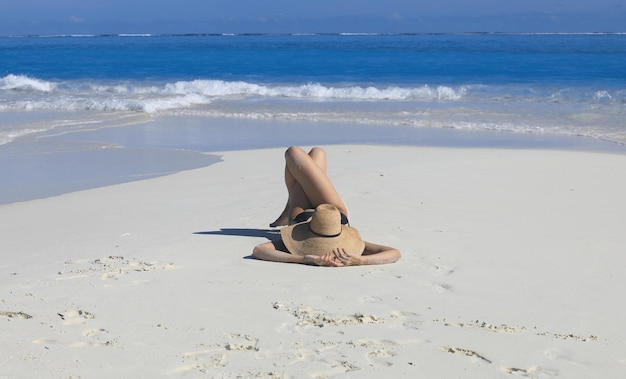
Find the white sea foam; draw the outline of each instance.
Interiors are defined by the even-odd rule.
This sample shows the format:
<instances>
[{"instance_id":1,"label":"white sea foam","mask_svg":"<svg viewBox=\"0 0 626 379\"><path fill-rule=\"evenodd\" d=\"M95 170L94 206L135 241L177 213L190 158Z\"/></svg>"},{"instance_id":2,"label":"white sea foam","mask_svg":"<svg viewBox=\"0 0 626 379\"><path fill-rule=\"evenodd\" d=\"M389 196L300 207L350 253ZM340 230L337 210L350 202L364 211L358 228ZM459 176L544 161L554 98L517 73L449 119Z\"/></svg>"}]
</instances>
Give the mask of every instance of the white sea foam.
<instances>
[{"instance_id":1,"label":"white sea foam","mask_svg":"<svg viewBox=\"0 0 626 379\"><path fill-rule=\"evenodd\" d=\"M354 86L342 87L336 87L313 83L295 86L272 86L243 82L229 82L217 80L194 80L165 85L165 92L177 94L184 94L195 93L210 97L233 96L258 96L284 98L311 99L373 100L459 100L466 91L463 87L455 89L451 87L439 86L434 88L426 85L419 87L399 87L395 86L383 88Z\"/></svg>"},{"instance_id":2,"label":"white sea foam","mask_svg":"<svg viewBox=\"0 0 626 379\"><path fill-rule=\"evenodd\" d=\"M434 101L457 101L465 95L466 88L462 87L454 88L446 86L431 87L427 85L415 87L403 87L393 86L380 88L371 86L330 86L314 83L299 85L270 85L236 81L206 80L180 81L161 85L136 83L52 82L20 75L12 74L0 79L0 110L102 110L156 112L211 103L214 99L253 98L264 98L308 100L352 100L356 101L381 100L409 101L413 100ZM10 91L29 91L28 96L20 96ZM37 96L43 93L47 96Z\"/></svg>"},{"instance_id":3,"label":"white sea foam","mask_svg":"<svg viewBox=\"0 0 626 379\"><path fill-rule=\"evenodd\" d=\"M499 130L523 132L586 135L626 142L626 131L623 126L623 107L626 102L626 91L617 89L561 88L536 88L529 90L522 86L457 85L375 86L313 83L286 85L216 80L197 80L170 82L49 81L22 75L11 74L0 78L0 112L15 114L26 111L37 113L53 112L67 114L89 112L144 114L154 117L161 115L324 121L370 124L392 124L418 127L427 126L464 129ZM0 145L20 136L45 130L47 124L42 122L35 127L31 125L0 125Z\"/></svg>"},{"instance_id":4,"label":"white sea foam","mask_svg":"<svg viewBox=\"0 0 626 379\"><path fill-rule=\"evenodd\" d=\"M43 92L51 92L56 88L56 84L54 83L22 75L16 75L10 74L0 79L0 90L31 90Z\"/></svg>"},{"instance_id":5,"label":"white sea foam","mask_svg":"<svg viewBox=\"0 0 626 379\"><path fill-rule=\"evenodd\" d=\"M606 100L612 100L613 98L613 96L607 91L598 91L593 95L594 100L599 100L597 101Z\"/></svg>"}]
</instances>

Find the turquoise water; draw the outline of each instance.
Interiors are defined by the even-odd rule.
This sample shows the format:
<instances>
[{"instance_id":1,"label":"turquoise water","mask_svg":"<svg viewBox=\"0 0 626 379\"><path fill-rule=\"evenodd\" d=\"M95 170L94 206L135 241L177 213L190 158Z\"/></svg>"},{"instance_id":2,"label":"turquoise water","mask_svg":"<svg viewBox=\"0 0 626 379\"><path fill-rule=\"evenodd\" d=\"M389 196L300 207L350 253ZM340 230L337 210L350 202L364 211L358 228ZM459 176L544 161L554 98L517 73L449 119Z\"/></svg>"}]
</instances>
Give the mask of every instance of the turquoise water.
<instances>
[{"instance_id":1,"label":"turquoise water","mask_svg":"<svg viewBox=\"0 0 626 379\"><path fill-rule=\"evenodd\" d=\"M524 148L558 148L625 152L626 137L626 34L421 34L415 35L144 35L0 37L0 204L45 197L88 188L154 177L216 163L220 158L204 153L240 149L340 143L371 143L446 146Z\"/></svg>"},{"instance_id":2,"label":"turquoise water","mask_svg":"<svg viewBox=\"0 0 626 379\"><path fill-rule=\"evenodd\" d=\"M141 35L0 37L0 116L4 120L0 126L0 143L6 143L18 137L57 128L77 128L110 121L111 125L176 116L293 120L461 129L506 131L558 135L579 135L626 143L626 34L427 34L405 35L339 35Z\"/></svg>"}]
</instances>

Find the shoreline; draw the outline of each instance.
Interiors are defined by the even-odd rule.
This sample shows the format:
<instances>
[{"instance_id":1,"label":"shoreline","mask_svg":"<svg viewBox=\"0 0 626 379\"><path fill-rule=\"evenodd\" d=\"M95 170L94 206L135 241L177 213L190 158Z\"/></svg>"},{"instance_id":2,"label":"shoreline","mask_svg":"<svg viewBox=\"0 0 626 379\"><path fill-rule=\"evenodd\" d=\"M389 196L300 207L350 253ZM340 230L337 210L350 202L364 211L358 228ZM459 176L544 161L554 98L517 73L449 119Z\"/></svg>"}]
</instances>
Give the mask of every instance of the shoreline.
<instances>
[{"instance_id":1,"label":"shoreline","mask_svg":"<svg viewBox=\"0 0 626 379\"><path fill-rule=\"evenodd\" d=\"M525 134L509 132L475 131L450 129L316 122L186 117L165 117L138 124L82 130L53 130L17 139L0 147L0 175L4 181L4 189L0 196L0 205L59 195L66 193L166 175L219 163L220 157L212 153L219 151L232 151L277 148L285 148L292 145L319 145L362 144L388 146L404 146L506 149L539 149L608 152L619 154L626 154L626 145L584 137Z\"/></svg>"},{"instance_id":2,"label":"shoreline","mask_svg":"<svg viewBox=\"0 0 626 379\"><path fill-rule=\"evenodd\" d=\"M626 307L619 301L626 279L620 272L626 261L623 227L626 155L556 150L486 149L357 145L328 145L329 174L350 208L352 221L366 240L398 247L404 255L396 264L345 268L324 268L250 260L252 247L276 235L267 225L282 209L286 194L282 182L282 148L217 152L224 160L214 165L161 177L1 206L0 223L5 234L0 247L8 258L0 266L0 319L4 337L0 343L3 372L12 377L184 377L202 375L230 377L329 377L340 375L399 377L506 377L510 374L546 378L618 377L626 366L625 334L620 325Z\"/></svg>"}]
</instances>

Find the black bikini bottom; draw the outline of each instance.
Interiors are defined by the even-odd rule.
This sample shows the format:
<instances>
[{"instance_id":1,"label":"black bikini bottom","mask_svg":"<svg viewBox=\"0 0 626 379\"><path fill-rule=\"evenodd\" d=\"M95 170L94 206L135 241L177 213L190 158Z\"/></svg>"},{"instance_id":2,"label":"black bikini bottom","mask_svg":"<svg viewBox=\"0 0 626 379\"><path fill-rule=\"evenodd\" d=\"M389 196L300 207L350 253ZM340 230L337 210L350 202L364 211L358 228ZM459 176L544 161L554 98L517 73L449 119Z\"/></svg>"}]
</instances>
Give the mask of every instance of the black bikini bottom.
<instances>
[{"instance_id":1,"label":"black bikini bottom","mask_svg":"<svg viewBox=\"0 0 626 379\"><path fill-rule=\"evenodd\" d=\"M304 222L310 219L314 213L314 211L303 211L293 218L293 223L299 223ZM341 213L341 225L345 225L349 224L348 218L345 214Z\"/></svg>"}]
</instances>

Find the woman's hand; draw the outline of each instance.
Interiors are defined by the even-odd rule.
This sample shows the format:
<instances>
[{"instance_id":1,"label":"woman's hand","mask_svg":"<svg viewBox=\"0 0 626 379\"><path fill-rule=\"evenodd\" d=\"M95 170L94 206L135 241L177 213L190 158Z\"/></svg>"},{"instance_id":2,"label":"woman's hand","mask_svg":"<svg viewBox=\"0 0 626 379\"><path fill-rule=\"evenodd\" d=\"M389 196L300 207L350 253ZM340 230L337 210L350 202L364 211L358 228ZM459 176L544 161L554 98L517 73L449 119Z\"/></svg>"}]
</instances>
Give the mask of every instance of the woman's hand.
<instances>
[{"instance_id":1,"label":"woman's hand","mask_svg":"<svg viewBox=\"0 0 626 379\"><path fill-rule=\"evenodd\" d=\"M363 263L361 258L352 256L343 249L337 248L330 251L319 256L315 255L307 255L304 259L304 263L316 265L320 266L335 267L352 266L359 265Z\"/></svg>"},{"instance_id":2,"label":"woman's hand","mask_svg":"<svg viewBox=\"0 0 626 379\"><path fill-rule=\"evenodd\" d=\"M325 253L321 255L308 255L304 256L304 262L302 263L320 266L335 267L339 267L344 265L337 260L335 250L332 251Z\"/></svg>"},{"instance_id":3,"label":"woman's hand","mask_svg":"<svg viewBox=\"0 0 626 379\"><path fill-rule=\"evenodd\" d=\"M361 265L364 263L362 258L357 256L353 256L349 254L343 249L335 249L333 250L335 257L336 262L340 263L340 266L352 266Z\"/></svg>"}]
</instances>

